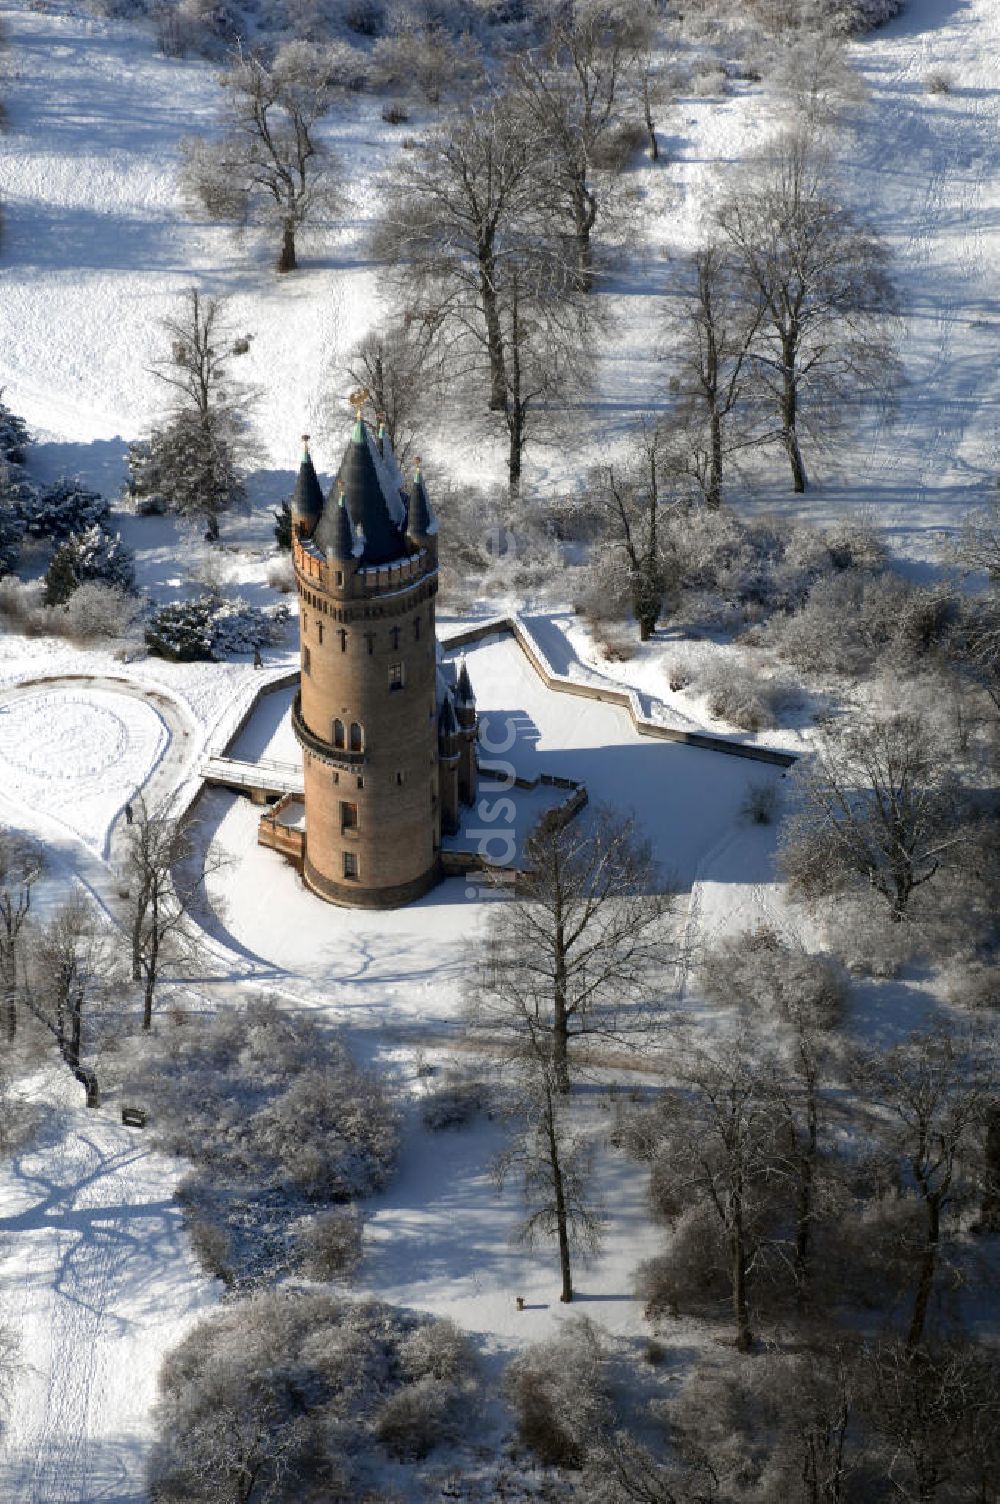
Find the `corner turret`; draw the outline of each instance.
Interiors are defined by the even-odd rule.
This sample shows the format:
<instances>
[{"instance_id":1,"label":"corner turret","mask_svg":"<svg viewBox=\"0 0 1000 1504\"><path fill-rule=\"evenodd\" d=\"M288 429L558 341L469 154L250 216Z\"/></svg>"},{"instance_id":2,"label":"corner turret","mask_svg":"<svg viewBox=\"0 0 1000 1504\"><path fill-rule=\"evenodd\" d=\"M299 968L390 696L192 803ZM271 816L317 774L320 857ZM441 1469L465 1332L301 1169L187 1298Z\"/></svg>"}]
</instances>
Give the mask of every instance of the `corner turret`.
<instances>
[{"instance_id":1,"label":"corner turret","mask_svg":"<svg viewBox=\"0 0 1000 1504\"><path fill-rule=\"evenodd\" d=\"M311 457L308 445L310 435L303 435L303 453L291 504L293 527L306 537L311 536L323 512L324 496Z\"/></svg>"}]
</instances>

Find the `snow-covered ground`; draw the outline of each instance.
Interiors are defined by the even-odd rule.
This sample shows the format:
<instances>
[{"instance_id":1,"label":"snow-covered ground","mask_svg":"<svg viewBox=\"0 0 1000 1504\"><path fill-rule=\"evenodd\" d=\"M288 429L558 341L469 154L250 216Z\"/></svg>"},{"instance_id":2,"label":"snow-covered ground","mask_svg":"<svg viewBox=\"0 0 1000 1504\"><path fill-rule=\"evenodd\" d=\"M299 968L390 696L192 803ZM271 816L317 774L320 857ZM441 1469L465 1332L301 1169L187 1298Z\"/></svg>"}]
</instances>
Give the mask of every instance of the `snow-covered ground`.
<instances>
[{"instance_id":1,"label":"snow-covered ground","mask_svg":"<svg viewBox=\"0 0 1000 1504\"><path fill-rule=\"evenodd\" d=\"M303 427L321 436L317 459L332 469L342 442L343 354L381 312L380 271L369 262L368 236L400 139L363 95L329 123L329 139L349 170L344 217L304 247L303 272L282 280L270 270L273 246L188 220L175 187L179 140L213 120L214 86L209 64L155 55L148 29L25 4L0 8L11 43L2 93L11 119L0 164L5 227L0 266L0 385L38 434L30 469L38 480L73 471L111 494L121 482L126 441L143 434L162 403L150 366L175 294L193 284L230 297L235 328L255 334L240 373L264 391L257 415L263 458L251 490L259 509L286 494ZM910 566L932 570L943 530L981 499L1000 462L995 268L1000 258L1000 8L994 0L909 0L903 17L851 49L871 92L854 134L837 143L849 196L888 239L903 300L901 352L907 379L894 426L873 419L813 465L815 488L793 499L779 467L740 503L824 520L864 511ZM191 1263L171 1194L177 1173L104 1110L85 1113L73 1082L51 1074L33 1083L44 1112L40 1137L0 1178L0 1298L22 1327L28 1366L14 1394L0 1497L35 1504L138 1500L158 1360L215 1293ZM199 758L226 745L261 680L247 664L116 663L108 652L0 635L0 819L40 835L54 856L53 889L79 878L115 913L114 822L135 789L194 792ZM248 980L343 1021L361 1054L380 1058L416 1093L415 1047L444 1066L455 1043L464 969L483 921L484 896L455 879L392 918L333 910L304 891L287 865L255 843L258 809L216 792L200 804L204 835L235 860L212 880L220 982L204 984L221 1003L239 997ZM512 761L529 778L542 770L583 780L592 799L634 809L678 887L688 939L704 940L762 921L793 927L773 875L774 829L750 825L740 813L749 782L781 782L780 771L637 736L624 711L547 690L509 637L469 649L469 668L494 741L513 728ZM513 1191L498 1199L487 1171L501 1128L487 1121L459 1135L410 1134L398 1178L371 1206L363 1290L456 1318L495 1350L539 1336L558 1318L552 1257L508 1248L516 1211ZM622 441L633 416L664 397L654 354L671 261L701 233L719 177L778 123L765 86L737 83L725 98L679 100L663 163L634 168L634 186L648 213L636 246L612 273L614 332L571 446L531 452L526 485L557 490ZM599 1170L613 1225L603 1257L579 1277L587 1313L622 1332L643 1330L631 1274L659 1237L645 1213L642 1175L605 1152ZM532 623L558 671L628 682L682 721L699 719L697 706L664 685L662 657L651 651L620 667L600 664L572 619L557 614ZM165 519L122 519L149 591L161 599L178 593L200 545ZM427 435L428 470L475 482L502 474L503 453L478 412ZM264 700L233 749L240 756L297 759L280 691ZM229 542L255 537L257 556L222 555L227 587L266 600L260 516L227 523ZM926 994L899 989L894 1018L917 1021ZM952 71L952 92L931 95L924 82L932 67ZM295 661L292 645L268 654L268 678ZM872 989L858 1001L874 1017L885 1000Z\"/></svg>"}]
</instances>

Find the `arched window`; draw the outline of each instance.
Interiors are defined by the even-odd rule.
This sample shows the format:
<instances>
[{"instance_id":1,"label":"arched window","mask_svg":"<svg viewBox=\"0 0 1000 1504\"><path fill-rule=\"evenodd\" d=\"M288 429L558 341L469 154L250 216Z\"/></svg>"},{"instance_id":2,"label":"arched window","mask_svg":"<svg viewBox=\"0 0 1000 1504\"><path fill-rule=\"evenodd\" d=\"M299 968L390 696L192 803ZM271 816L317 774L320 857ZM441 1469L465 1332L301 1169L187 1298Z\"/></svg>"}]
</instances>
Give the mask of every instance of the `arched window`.
<instances>
[{"instance_id":1,"label":"arched window","mask_svg":"<svg viewBox=\"0 0 1000 1504\"><path fill-rule=\"evenodd\" d=\"M354 721L350 726L350 750L353 752L361 752L363 749L363 734L361 725Z\"/></svg>"},{"instance_id":2,"label":"arched window","mask_svg":"<svg viewBox=\"0 0 1000 1504\"><path fill-rule=\"evenodd\" d=\"M333 722L333 743L336 748L344 748L345 744L345 729L343 721L338 718Z\"/></svg>"}]
</instances>

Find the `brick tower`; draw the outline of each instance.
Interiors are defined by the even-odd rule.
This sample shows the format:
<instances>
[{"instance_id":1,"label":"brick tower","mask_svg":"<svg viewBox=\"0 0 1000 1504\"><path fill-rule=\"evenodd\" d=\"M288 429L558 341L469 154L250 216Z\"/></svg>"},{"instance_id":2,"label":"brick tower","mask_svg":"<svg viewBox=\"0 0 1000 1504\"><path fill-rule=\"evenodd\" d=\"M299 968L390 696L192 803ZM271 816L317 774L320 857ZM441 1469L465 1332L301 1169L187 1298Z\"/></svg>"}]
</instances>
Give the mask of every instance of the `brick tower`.
<instances>
[{"instance_id":1,"label":"brick tower","mask_svg":"<svg viewBox=\"0 0 1000 1504\"><path fill-rule=\"evenodd\" d=\"M463 685L450 684L438 667L434 607L437 584L437 531L419 469L407 487L384 433L374 434L359 410L339 471L325 500L306 446L293 500L293 555L300 610L301 671L292 724L303 753L305 813L302 871L305 882L320 897L340 904L373 908L394 908L426 893L439 876L443 811L446 832L458 823L458 803L472 802L475 780L475 707L466 673Z\"/></svg>"}]
</instances>

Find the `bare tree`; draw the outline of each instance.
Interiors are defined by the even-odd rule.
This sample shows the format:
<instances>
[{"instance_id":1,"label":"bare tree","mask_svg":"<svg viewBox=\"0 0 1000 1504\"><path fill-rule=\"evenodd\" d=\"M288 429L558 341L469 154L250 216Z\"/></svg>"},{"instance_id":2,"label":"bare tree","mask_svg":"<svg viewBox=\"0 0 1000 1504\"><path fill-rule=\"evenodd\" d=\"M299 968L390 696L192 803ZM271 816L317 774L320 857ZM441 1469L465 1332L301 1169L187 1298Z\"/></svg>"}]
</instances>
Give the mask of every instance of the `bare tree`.
<instances>
[{"instance_id":1,"label":"bare tree","mask_svg":"<svg viewBox=\"0 0 1000 1504\"><path fill-rule=\"evenodd\" d=\"M99 1106L100 1096L96 1071L82 1061L86 1046L85 1023L112 995L117 984L112 939L88 900L78 892L62 905L38 934L32 950L31 976L25 994L31 1011L53 1037L64 1062L86 1091L87 1107Z\"/></svg>"},{"instance_id":2,"label":"bare tree","mask_svg":"<svg viewBox=\"0 0 1000 1504\"><path fill-rule=\"evenodd\" d=\"M906 1044L888 1052L871 1053L859 1062L858 1078L871 1100L889 1113L888 1148L905 1164L912 1189L922 1209L923 1229L920 1246L915 1252L913 1304L906 1337L907 1351L914 1352L922 1342L942 1258L946 1221L975 1197L982 1158L982 1131L998 1088L997 1038L979 1033L962 1036L943 1028L914 1037Z\"/></svg>"},{"instance_id":3,"label":"bare tree","mask_svg":"<svg viewBox=\"0 0 1000 1504\"><path fill-rule=\"evenodd\" d=\"M751 423L737 423L749 405L752 386L752 351L764 310L763 300L739 281L731 252L721 244L713 242L695 251L688 264L682 302L671 318L672 352L678 370L672 381L680 396L676 445L685 473L693 479L706 505L715 511L721 504L725 462L739 450L759 442L759 434Z\"/></svg>"},{"instance_id":4,"label":"bare tree","mask_svg":"<svg viewBox=\"0 0 1000 1504\"><path fill-rule=\"evenodd\" d=\"M611 191L600 181L595 159L620 120L621 105L643 49L646 28L638 27L630 8L577 3L554 8L548 19L548 36L543 47L517 56L511 67L511 85L516 104L531 120L543 153L543 169L555 210L571 231L575 248L577 288L583 293L593 287L593 258L592 235L598 220L610 207Z\"/></svg>"},{"instance_id":5,"label":"bare tree","mask_svg":"<svg viewBox=\"0 0 1000 1504\"><path fill-rule=\"evenodd\" d=\"M193 913L204 898L205 881L210 872L218 869L219 861L194 864L195 849L188 823L164 812L149 811L141 797L135 802L133 822L125 828L125 850L122 869L128 888L132 980L143 984L143 1030L150 1030L156 990L164 963L192 961L199 953L200 932Z\"/></svg>"},{"instance_id":6,"label":"bare tree","mask_svg":"<svg viewBox=\"0 0 1000 1504\"><path fill-rule=\"evenodd\" d=\"M776 143L751 161L745 178L722 203L717 219L734 255L750 306L762 303L763 314L754 349L754 367L777 424L772 433L787 453L796 493L806 490L807 478L799 440L804 424L820 438L847 407L866 395L889 391L897 369L890 334L896 299L886 270L887 252L872 232L858 224L833 196L830 162L809 129L784 133Z\"/></svg>"},{"instance_id":7,"label":"bare tree","mask_svg":"<svg viewBox=\"0 0 1000 1504\"><path fill-rule=\"evenodd\" d=\"M749 1352L754 1344L751 1304L751 1288L766 1275L765 1244L770 1240L775 1186L784 1187L785 1157L769 1071L761 1069L760 1048L751 1030L744 1023L728 1038L705 1048L685 1047L676 1072L679 1084L667 1090L659 1103L650 1130L654 1142L650 1191L655 1210L674 1223L689 1209L701 1209L714 1222L723 1240L727 1283L738 1351ZM639 1281L649 1296L649 1308L655 1312L663 1303L661 1292L673 1286L672 1258L683 1253L680 1247L645 1266ZM707 1278L702 1246L694 1279Z\"/></svg>"},{"instance_id":8,"label":"bare tree","mask_svg":"<svg viewBox=\"0 0 1000 1504\"><path fill-rule=\"evenodd\" d=\"M185 143L184 179L190 191L212 215L242 224L257 213L280 228L281 248L276 267L281 274L297 269L296 238L299 228L332 198L333 162L316 135L317 124L331 109L335 91L331 73L323 54L306 42L294 41L283 45L269 66L259 54L237 52L218 80L224 92L225 133L219 141L195 137Z\"/></svg>"},{"instance_id":9,"label":"bare tree","mask_svg":"<svg viewBox=\"0 0 1000 1504\"><path fill-rule=\"evenodd\" d=\"M823 1088L828 1079L833 1050L831 1032L841 1020L847 999L847 985L842 970L828 956L810 953L785 941L775 930L763 926L721 944L703 960L702 980L706 993L722 1006L737 1005L766 1030L779 1029L779 1067L772 1076L775 1103L785 1147L785 1171L794 1194L794 1226L790 1264L800 1306L806 1302L810 1287L813 1230L817 1215L817 1182L824 1162L822 1144L826 1105Z\"/></svg>"},{"instance_id":10,"label":"bare tree","mask_svg":"<svg viewBox=\"0 0 1000 1504\"><path fill-rule=\"evenodd\" d=\"M666 463L663 427L645 418L640 424L629 462L603 466L596 478L596 486L610 518L615 540L623 550L627 563L633 610L643 642L651 639L661 613L667 589L667 567L661 536L661 486Z\"/></svg>"},{"instance_id":11,"label":"bare tree","mask_svg":"<svg viewBox=\"0 0 1000 1504\"><path fill-rule=\"evenodd\" d=\"M525 844L526 871L515 898L495 904L485 950L486 961L469 1007L472 1021L517 1057L526 1049L551 1066L553 1089L564 1098L570 1090L571 1046L589 1037L626 1048L636 1046L648 1036L650 991L663 984L658 973L671 953L665 923L672 902L646 843L639 838L633 817L621 819L605 808L591 820L578 819L567 824L544 821Z\"/></svg>"},{"instance_id":12,"label":"bare tree","mask_svg":"<svg viewBox=\"0 0 1000 1504\"><path fill-rule=\"evenodd\" d=\"M418 311L458 334L484 342L488 357L491 410L505 412L509 392L500 304L499 267L504 257L529 243L523 219L536 191L536 153L524 123L500 99L488 97L482 105L474 105L448 121L419 154L399 165L396 190L378 235L382 252L401 266L400 277L411 295L418 294Z\"/></svg>"},{"instance_id":13,"label":"bare tree","mask_svg":"<svg viewBox=\"0 0 1000 1504\"><path fill-rule=\"evenodd\" d=\"M12 1043L16 1036L18 1018L17 1003L23 968L23 930L29 919L33 890L44 873L44 856L40 848L27 838L9 831L0 830L0 985L2 989L5 1030L8 1043Z\"/></svg>"},{"instance_id":14,"label":"bare tree","mask_svg":"<svg viewBox=\"0 0 1000 1504\"><path fill-rule=\"evenodd\" d=\"M965 803L953 769L951 753L921 716L889 712L860 719L845 727L827 727L819 738L815 755L795 771L799 807L781 831L781 865L794 890L809 900L866 882L889 905L894 920L902 921L913 893L958 859L965 837Z\"/></svg>"},{"instance_id":15,"label":"bare tree","mask_svg":"<svg viewBox=\"0 0 1000 1504\"><path fill-rule=\"evenodd\" d=\"M594 1252L599 1248L603 1218L592 1192L592 1150L587 1136L571 1129L569 1108L549 1056L541 1052L533 1042L526 1042L518 1057L508 1054L505 1063L509 1080L511 1066L516 1064L515 1089L509 1111L518 1123L508 1148L495 1158L493 1169L499 1189L514 1172L521 1178L527 1213L517 1232L517 1241L534 1248L541 1239L555 1239L558 1248L561 1282L560 1302L571 1302L574 1296L572 1270L574 1256L579 1252Z\"/></svg>"},{"instance_id":16,"label":"bare tree","mask_svg":"<svg viewBox=\"0 0 1000 1504\"><path fill-rule=\"evenodd\" d=\"M918 1504L960 1499L991 1504L997 1499L996 1482L1000 1465L1000 1376L994 1354L967 1341L913 1348L906 1343L883 1342L866 1353L862 1371L863 1397L872 1435L871 1447L877 1467L891 1487L892 1497Z\"/></svg>"},{"instance_id":17,"label":"bare tree","mask_svg":"<svg viewBox=\"0 0 1000 1504\"><path fill-rule=\"evenodd\" d=\"M507 395L503 413L508 440L508 480L512 496L520 489L525 448L545 410L569 391L578 392L589 374L589 347L594 321L593 313L576 295L563 258L540 243L513 251L498 264L498 311L504 356L503 369Z\"/></svg>"}]
</instances>

